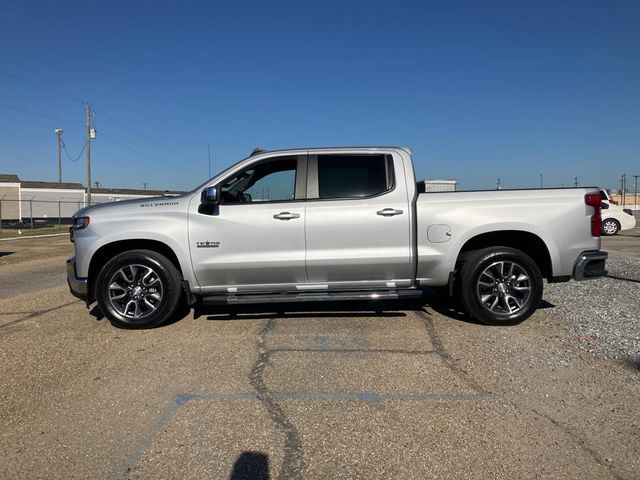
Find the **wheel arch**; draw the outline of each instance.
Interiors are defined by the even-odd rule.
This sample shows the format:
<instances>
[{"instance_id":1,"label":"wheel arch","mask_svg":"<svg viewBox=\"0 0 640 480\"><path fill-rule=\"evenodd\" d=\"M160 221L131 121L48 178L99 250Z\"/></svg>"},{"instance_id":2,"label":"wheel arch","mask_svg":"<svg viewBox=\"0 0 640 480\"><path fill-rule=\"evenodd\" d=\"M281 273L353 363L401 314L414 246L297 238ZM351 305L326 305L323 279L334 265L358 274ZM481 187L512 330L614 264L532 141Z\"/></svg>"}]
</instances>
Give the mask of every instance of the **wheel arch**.
<instances>
[{"instance_id":1,"label":"wheel arch","mask_svg":"<svg viewBox=\"0 0 640 480\"><path fill-rule=\"evenodd\" d=\"M551 256L548 247L542 238L535 234L530 232L517 230L505 230L501 231L497 231L481 233L467 240L463 245L458 254L455 265L459 265L463 258L464 254L470 251L491 247L508 247L521 251L530 257L539 267L543 278L550 279L553 277L553 268Z\"/></svg>"},{"instance_id":2,"label":"wheel arch","mask_svg":"<svg viewBox=\"0 0 640 480\"><path fill-rule=\"evenodd\" d=\"M95 282L100 271L109 260L115 256L126 251L142 249L156 252L164 256L174 265L181 275L184 275L183 271L177 256L171 247L161 241L146 239L130 239L114 241L103 245L95 251L91 258L89 266L88 285L87 293L90 301L95 298L94 291Z\"/></svg>"}]
</instances>

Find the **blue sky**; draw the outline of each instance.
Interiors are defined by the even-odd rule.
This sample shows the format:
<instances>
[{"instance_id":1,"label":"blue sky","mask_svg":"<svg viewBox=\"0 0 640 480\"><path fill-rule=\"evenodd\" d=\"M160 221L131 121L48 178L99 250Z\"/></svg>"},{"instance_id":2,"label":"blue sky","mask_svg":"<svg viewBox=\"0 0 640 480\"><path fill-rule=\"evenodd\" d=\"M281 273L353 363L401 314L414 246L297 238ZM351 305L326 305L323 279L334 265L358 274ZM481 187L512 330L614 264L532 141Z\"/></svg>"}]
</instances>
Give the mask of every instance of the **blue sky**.
<instances>
[{"instance_id":1,"label":"blue sky","mask_svg":"<svg viewBox=\"0 0 640 480\"><path fill-rule=\"evenodd\" d=\"M640 1L468 1L348 2L312 2L72 2L4 2L0 16L0 70L79 99L87 99L96 109L97 138L92 144L93 179L105 186L189 189L207 179L207 143L212 144L214 172L244 157L256 146L275 148L335 145L405 145L412 146L419 178L457 178L463 188L494 187L499 176L505 187L537 187L542 172L545 186L571 185L576 174L580 183L615 188L622 173L640 173ZM0 173L18 173L22 179L57 179L55 127L62 127L69 154L77 156L84 142L84 112L80 102L0 73L0 103L56 118L55 120L0 106ZM77 162L63 161L63 180L85 182L84 157Z\"/></svg>"}]
</instances>

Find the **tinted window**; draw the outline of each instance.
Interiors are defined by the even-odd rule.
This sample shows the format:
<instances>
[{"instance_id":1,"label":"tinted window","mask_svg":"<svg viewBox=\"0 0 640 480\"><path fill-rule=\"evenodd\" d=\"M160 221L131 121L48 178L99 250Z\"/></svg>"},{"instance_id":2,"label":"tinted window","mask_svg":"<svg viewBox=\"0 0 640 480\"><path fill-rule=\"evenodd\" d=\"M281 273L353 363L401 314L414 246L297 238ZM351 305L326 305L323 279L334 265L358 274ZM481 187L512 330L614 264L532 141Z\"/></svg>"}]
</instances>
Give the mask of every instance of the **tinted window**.
<instances>
[{"instance_id":1,"label":"tinted window","mask_svg":"<svg viewBox=\"0 0 640 480\"><path fill-rule=\"evenodd\" d=\"M384 192L392 186L391 159L389 155L318 155L318 164L319 198L342 198L371 196Z\"/></svg>"},{"instance_id":2,"label":"tinted window","mask_svg":"<svg viewBox=\"0 0 640 480\"><path fill-rule=\"evenodd\" d=\"M297 159L285 158L260 163L251 166L228 179L221 185L221 203L254 203L266 201L281 201L294 199Z\"/></svg>"}]
</instances>

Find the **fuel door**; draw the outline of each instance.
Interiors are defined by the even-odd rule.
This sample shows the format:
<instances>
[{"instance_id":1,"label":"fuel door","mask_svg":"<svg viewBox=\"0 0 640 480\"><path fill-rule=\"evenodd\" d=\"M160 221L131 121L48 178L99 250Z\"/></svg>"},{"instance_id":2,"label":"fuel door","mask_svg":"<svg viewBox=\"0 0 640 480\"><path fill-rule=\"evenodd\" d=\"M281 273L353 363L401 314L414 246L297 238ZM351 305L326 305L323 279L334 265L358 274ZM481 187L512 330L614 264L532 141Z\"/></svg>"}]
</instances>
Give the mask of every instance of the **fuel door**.
<instances>
[{"instance_id":1,"label":"fuel door","mask_svg":"<svg viewBox=\"0 0 640 480\"><path fill-rule=\"evenodd\" d=\"M444 243L449 241L451 237L451 226L444 224L433 224L428 227L427 234L428 241L432 243Z\"/></svg>"}]
</instances>

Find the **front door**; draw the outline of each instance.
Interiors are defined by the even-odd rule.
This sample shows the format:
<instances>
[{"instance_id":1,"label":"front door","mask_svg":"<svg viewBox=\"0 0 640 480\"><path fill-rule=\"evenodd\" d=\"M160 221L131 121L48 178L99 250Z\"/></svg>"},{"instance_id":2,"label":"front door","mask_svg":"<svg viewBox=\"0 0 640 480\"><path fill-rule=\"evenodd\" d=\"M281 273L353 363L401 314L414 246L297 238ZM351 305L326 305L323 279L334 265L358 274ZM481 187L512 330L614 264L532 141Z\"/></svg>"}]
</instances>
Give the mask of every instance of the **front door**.
<instances>
[{"instance_id":1,"label":"front door","mask_svg":"<svg viewBox=\"0 0 640 480\"><path fill-rule=\"evenodd\" d=\"M204 292L237 292L290 287L296 284L306 283L304 223L305 219L304 189L306 172L304 156L285 156L262 160L230 176L218 184L221 197L220 204L212 211L196 212L191 208L189 227L190 244L194 271L197 279Z\"/></svg>"}]
</instances>

